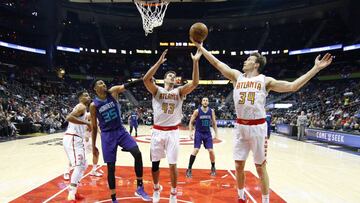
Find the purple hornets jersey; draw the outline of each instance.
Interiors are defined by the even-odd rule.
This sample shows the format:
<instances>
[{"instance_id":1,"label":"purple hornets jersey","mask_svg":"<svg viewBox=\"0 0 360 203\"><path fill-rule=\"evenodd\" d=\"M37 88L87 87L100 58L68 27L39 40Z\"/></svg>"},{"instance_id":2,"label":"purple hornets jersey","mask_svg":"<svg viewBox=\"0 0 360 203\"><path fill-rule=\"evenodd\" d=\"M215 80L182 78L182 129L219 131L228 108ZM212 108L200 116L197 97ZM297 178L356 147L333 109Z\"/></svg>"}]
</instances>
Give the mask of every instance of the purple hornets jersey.
<instances>
[{"instance_id":1,"label":"purple hornets jersey","mask_svg":"<svg viewBox=\"0 0 360 203\"><path fill-rule=\"evenodd\" d=\"M113 97L110 93L107 93L107 96L105 100L102 100L97 97L94 99L94 103L96 108L96 112L97 118L99 122L99 126L102 132L110 131L115 130L121 127L122 125L121 119L120 106L119 104Z\"/></svg>"},{"instance_id":2,"label":"purple hornets jersey","mask_svg":"<svg viewBox=\"0 0 360 203\"><path fill-rule=\"evenodd\" d=\"M208 107L208 111L207 112L203 112L200 106L198 109L198 115L196 119L195 125L195 129L196 131L205 132L210 132L210 126L212 118L212 109Z\"/></svg>"}]
</instances>

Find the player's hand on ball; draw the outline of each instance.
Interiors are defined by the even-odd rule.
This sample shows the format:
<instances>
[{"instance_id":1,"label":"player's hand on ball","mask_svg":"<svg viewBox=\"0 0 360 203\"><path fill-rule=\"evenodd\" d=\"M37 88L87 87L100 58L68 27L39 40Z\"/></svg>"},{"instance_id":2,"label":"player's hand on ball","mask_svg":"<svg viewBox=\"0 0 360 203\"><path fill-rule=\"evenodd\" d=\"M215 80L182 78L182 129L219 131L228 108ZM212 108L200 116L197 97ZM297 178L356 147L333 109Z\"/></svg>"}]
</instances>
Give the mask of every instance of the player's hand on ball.
<instances>
[{"instance_id":1,"label":"player's hand on ball","mask_svg":"<svg viewBox=\"0 0 360 203\"><path fill-rule=\"evenodd\" d=\"M331 54L327 53L320 59L320 55L317 56L315 60L315 66L318 70L322 70L323 69L329 65L331 64L333 57Z\"/></svg>"},{"instance_id":2,"label":"player's hand on ball","mask_svg":"<svg viewBox=\"0 0 360 203\"><path fill-rule=\"evenodd\" d=\"M199 61L200 57L201 57L202 53L198 47L196 54L194 56L192 52L191 54L191 57L193 61Z\"/></svg>"},{"instance_id":3,"label":"player's hand on ball","mask_svg":"<svg viewBox=\"0 0 360 203\"><path fill-rule=\"evenodd\" d=\"M204 43L200 43L196 42L190 35L190 39L193 44L194 42L194 45L198 48L202 46L203 44Z\"/></svg>"}]
</instances>

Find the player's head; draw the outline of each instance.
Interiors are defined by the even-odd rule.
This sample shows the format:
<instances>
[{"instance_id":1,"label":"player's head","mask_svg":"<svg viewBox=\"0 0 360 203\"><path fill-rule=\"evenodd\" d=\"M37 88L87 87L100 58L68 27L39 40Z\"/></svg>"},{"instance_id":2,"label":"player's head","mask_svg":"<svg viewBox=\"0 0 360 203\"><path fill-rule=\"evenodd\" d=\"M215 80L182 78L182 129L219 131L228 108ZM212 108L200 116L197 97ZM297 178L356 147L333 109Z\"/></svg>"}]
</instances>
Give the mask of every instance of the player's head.
<instances>
[{"instance_id":1,"label":"player's head","mask_svg":"<svg viewBox=\"0 0 360 203\"><path fill-rule=\"evenodd\" d=\"M250 54L246 61L244 61L243 68L242 70L245 72L253 71L255 68L260 73L262 72L264 67L266 64L266 57L258 53L259 52L255 52L251 54Z\"/></svg>"},{"instance_id":2,"label":"player's head","mask_svg":"<svg viewBox=\"0 0 360 203\"><path fill-rule=\"evenodd\" d=\"M77 93L77 97L81 103L87 104L86 105L90 103L91 99L89 94L86 90L82 90L78 92Z\"/></svg>"},{"instance_id":3,"label":"player's head","mask_svg":"<svg viewBox=\"0 0 360 203\"><path fill-rule=\"evenodd\" d=\"M201 103L203 107L207 107L209 103L208 98L207 97L203 97Z\"/></svg>"},{"instance_id":4,"label":"player's head","mask_svg":"<svg viewBox=\"0 0 360 203\"><path fill-rule=\"evenodd\" d=\"M106 91L107 91L107 87L104 81L102 80L95 80L92 84L92 86L91 86L94 91L95 91L97 95L100 93L102 93Z\"/></svg>"},{"instance_id":5,"label":"player's head","mask_svg":"<svg viewBox=\"0 0 360 203\"><path fill-rule=\"evenodd\" d=\"M164 76L164 83L167 84L174 85L176 80L176 72L172 71L167 71Z\"/></svg>"},{"instance_id":6,"label":"player's head","mask_svg":"<svg viewBox=\"0 0 360 203\"><path fill-rule=\"evenodd\" d=\"M303 111L301 111L301 115L305 115L305 112Z\"/></svg>"}]
</instances>

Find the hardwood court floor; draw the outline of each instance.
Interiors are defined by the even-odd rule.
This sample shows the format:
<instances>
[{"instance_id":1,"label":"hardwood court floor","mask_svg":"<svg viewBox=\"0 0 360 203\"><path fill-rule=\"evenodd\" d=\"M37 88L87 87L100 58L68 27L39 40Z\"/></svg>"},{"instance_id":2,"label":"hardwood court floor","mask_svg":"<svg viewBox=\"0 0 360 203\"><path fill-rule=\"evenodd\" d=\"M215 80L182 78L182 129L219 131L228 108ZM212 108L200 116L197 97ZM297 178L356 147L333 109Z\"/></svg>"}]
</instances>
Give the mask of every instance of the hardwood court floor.
<instances>
[{"instance_id":1,"label":"hardwood court floor","mask_svg":"<svg viewBox=\"0 0 360 203\"><path fill-rule=\"evenodd\" d=\"M360 157L352 154L303 142L300 142L279 136L274 135L269 139L268 158L268 170L270 178L270 188L275 192L271 194L271 198L276 197L275 193L286 202L359 202L360 196ZM63 133L0 143L0 202L9 202L37 188L44 184L51 184L58 179L61 188L67 185L60 178L67 164L67 159L61 144ZM236 199L235 181L231 181L229 170L234 170L234 164L232 158L232 128L220 128L219 133L222 141L214 145L216 156L216 168L220 171L214 181L208 176L210 165L208 154L202 147L196 159L193 168L205 170L194 171L194 180L188 180L184 177L184 170L187 166L192 149L191 141L187 139L188 131L181 131L182 137L178 165L179 169L179 182L191 181L201 187L210 183L200 181L209 180L212 185L220 181L222 177L228 174L225 185L230 185L230 188L219 188L211 186L212 202L232 202L231 198ZM143 155L145 170L146 189L151 194L151 181L149 169L151 165L149 158L149 143L150 127L140 126L138 142ZM256 179L253 175L257 176L251 153L246 165L248 179L246 180L247 188L257 202L261 202L259 198L259 189L256 185ZM133 159L130 154L119 150L117 165L121 166L117 172L117 177L123 177L127 174L133 178L133 170L125 166L133 166ZM191 184L186 185L179 184L186 201L193 202L199 202L195 199L191 199L191 194L201 193L193 190ZM167 169L162 168L160 183L168 187ZM128 193L122 193L119 186L119 198L131 195L133 191L132 186L128 189ZM99 190L106 189L106 181L101 181L101 186ZM167 162L165 158L161 163L160 167L167 167ZM167 189L161 195L165 198L169 198ZM39 202L34 199L27 202ZM85 191L89 190L84 186ZM101 158L100 163L103 163Z\"/></svg>"}]
</instances>

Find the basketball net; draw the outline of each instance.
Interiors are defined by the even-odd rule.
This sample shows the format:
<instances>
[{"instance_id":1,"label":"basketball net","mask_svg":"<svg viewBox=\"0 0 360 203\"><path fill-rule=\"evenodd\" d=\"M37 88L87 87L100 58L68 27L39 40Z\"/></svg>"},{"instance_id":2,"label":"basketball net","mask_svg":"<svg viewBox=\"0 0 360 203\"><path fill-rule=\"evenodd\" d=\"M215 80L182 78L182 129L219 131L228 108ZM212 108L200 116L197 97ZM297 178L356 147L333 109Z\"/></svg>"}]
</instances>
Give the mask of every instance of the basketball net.
<instances>
[{"instance_id":1,"label":"basketball net","mask_svg":"<svg viewBox=\"0 0 360 203\"><path fill-rule=\"evenodd\" d=\"M137 8L141 15L143 24L143 28L145 32L145 36L149 35L148 34L153 32L153 28L157 27L162 25L165 14L167 7L170 2L169 0L148 1L134 0L135 4Z\"/></svg>"}]
</instances>

